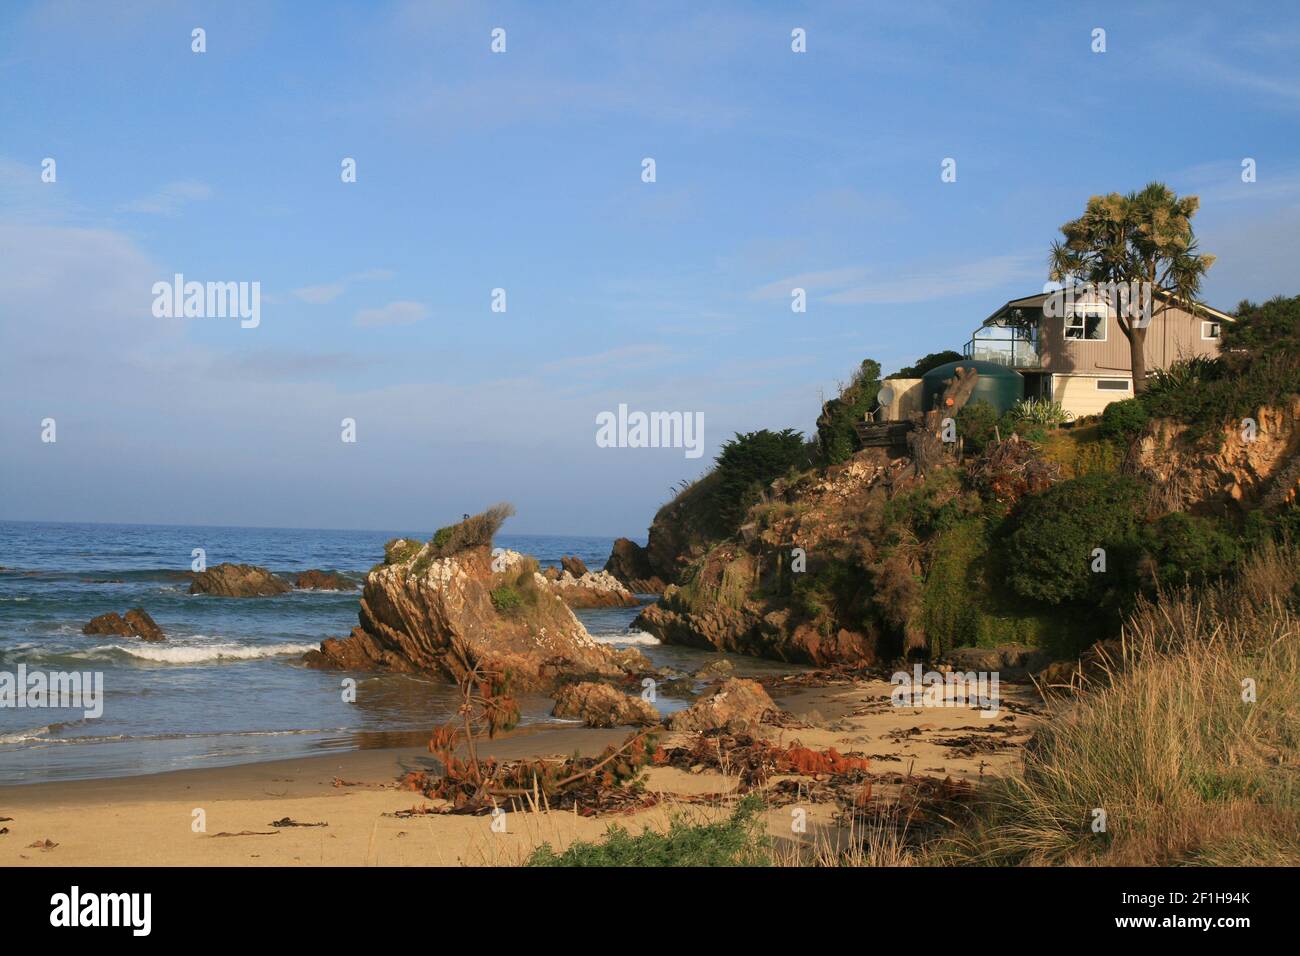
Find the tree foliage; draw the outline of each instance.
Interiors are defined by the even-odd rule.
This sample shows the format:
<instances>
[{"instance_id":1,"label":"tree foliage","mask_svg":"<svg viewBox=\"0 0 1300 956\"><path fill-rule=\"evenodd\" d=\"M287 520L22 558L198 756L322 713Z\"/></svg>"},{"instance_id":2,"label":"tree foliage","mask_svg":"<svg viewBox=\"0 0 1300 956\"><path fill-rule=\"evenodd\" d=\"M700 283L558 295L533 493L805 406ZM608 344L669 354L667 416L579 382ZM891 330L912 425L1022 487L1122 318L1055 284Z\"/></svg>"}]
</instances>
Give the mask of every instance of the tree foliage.
<instances>
[{"instance_id":1,"label":"tree foliage","mask_svg":"<svg viewBox=\"0 0 1300 956\"><path fill-rule=\"evenodd\" d=\"M1152 182L1139 192L1091 197L1082 216L1060 227L1064 238L1053 242L1050 259L1050 278L1068 284L1083 283L1108 284L1149 283L1153 289L1169 292L1169 299L1157 299L1152 305L1152 319L1174 305L1194 313L1202 279L1216 257L1199 252L1191 221L1199 206L1198 196L1179 197L1162 183ZM1143 349L1148 325L1117 313L1119 327L1129 341L1135 393L1140 394L1145 387L1145 360Z\"/></svg>"},{"instance_id":2,"label":"tree foliage","mask_svg":"<svg viewBox=\"0 0 1300 956\"><path fill-rule=\"evenodd\" d=\"M765 429L737 435L724 443L716 460L716 478L710 491L710 517L718 534L727 535L734 533L742 522L749 508L760 501L764 491L771 482L792 470L806 467L810 464L802 433L789 428L776 432Z\"/></svg>"}]
</instances>

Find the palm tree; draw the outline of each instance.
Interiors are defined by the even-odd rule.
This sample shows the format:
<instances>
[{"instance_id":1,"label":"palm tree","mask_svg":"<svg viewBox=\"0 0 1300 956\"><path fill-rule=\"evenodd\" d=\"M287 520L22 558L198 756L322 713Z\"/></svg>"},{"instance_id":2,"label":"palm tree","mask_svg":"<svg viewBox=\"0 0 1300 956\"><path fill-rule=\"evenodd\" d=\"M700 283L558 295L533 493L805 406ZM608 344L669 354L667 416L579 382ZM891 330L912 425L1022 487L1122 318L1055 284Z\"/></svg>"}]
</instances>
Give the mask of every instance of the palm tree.
<instances>
[{"instance_id":1,"label":"palm tree","mask_svg":"<svg viewBox=\"0 0 1300 956\"><path fill-rule=\"evenodd\" d=\"M1053 241L1050 258L1050 278L1068 285L1085 282L1103 285L1141 283L1153 299L1150 319L1172 307L1179 307L1195 315L1200 311L1196 298L1204 275L1216 257L1199 253L1190 220L1200 206L1198 196L1179 197L1163 183L1152 182L1139 192L1090 197L1084 215L1062 226L1063 240ZM1135 395L1146 390L1144 346L1149 320L1116 310L1118 324L1129 342Z\"/></svg>"}]
</instances>

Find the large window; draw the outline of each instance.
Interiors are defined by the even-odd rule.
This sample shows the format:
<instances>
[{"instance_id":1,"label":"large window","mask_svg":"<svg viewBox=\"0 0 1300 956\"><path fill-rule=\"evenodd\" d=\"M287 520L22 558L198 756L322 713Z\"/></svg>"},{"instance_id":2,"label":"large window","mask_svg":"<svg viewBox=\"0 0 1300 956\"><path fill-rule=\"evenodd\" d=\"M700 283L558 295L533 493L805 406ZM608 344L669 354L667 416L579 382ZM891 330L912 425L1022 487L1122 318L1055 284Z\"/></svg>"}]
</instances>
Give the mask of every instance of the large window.
<instances>
[{"instance_id":1,"label":"large window","mask_svg":"<svg viewBox=\"0 0 1300 956\"><path fill-rule=\"evenodd\" d=\"M1083 304L1075 307L1065 318L1065 340L1070 341L1105 341L1107 333L1104 306Z\"/></svg>"},{"instance_id":2,"label":"large window","mask_svg":"<svg viewBox=\"0 0 1300 956\"><path fill-rule=\"evenodd\" d=\"M1219 340L1221 329L1218 321L1201 321L1201 336L1202 340Z\"/></svg>"}]
</instances>

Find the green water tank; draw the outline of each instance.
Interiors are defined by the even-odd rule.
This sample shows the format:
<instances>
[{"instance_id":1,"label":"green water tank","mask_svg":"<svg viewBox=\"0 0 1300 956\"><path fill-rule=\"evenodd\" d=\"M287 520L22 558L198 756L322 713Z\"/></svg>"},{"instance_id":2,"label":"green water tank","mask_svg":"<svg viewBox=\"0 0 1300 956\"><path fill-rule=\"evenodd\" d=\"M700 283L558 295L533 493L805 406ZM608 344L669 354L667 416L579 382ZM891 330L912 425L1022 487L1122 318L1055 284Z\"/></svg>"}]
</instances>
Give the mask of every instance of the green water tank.
<instances>
[{"instance_id":1,"label":"green water tank","mask_svg":"<svg viewBox=\"0 0 1300 956\"><path fill-rule=\"evenodd\" d=\"M963 360L943 365L929 371L922 378L922 411L935 410L948 384L955 376L957 368L974 369L978 374L975 387L968 403L984 401L993 406L1000 414L1011 409L1015 403L1024 398L1024 377L1013 369L995 362L971 360Z\"/></svg>"}]
</instances>

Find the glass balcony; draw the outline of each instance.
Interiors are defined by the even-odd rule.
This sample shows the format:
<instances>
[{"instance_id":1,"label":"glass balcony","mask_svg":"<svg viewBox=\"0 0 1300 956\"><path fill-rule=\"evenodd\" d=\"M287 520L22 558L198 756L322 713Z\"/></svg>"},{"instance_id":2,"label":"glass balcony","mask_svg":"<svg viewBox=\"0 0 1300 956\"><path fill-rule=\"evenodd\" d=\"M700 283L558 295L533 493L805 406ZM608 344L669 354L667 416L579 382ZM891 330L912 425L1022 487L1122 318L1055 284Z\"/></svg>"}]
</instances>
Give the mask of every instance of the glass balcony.
<instances>
[{"instance_id":1,"label":"glass balcony","mask_svg":"<svg viewBox=\"0 0 1300 956\"><path fill-rule=\"evenodd\" d=\"M1023 368L1041 368L1041 360L1032 333L1024 329L996 324L982 327L973 334L972 338L963 348L964 357L978 361L987 361L1018 369Z\"/></svg>"}]
</instances>

